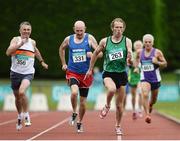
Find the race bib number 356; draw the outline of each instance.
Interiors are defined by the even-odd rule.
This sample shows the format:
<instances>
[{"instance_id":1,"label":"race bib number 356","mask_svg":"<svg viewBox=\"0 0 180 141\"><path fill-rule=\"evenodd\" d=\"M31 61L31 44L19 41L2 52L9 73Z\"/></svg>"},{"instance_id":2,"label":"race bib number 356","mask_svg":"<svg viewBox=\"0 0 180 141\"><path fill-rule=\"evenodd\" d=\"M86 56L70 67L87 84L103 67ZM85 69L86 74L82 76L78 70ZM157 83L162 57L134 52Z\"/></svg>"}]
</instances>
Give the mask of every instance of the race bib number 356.
<instances>
[{"instance_id":1,"label":"race bib number 356","mask_svg":"<svg viewBox=\"0 0 180 141\"><path fill-rule=\"evenodd\" d=\"M26 65L26 60L17 59L17 64L22 65Z\"/></svg>"}]
</instances>

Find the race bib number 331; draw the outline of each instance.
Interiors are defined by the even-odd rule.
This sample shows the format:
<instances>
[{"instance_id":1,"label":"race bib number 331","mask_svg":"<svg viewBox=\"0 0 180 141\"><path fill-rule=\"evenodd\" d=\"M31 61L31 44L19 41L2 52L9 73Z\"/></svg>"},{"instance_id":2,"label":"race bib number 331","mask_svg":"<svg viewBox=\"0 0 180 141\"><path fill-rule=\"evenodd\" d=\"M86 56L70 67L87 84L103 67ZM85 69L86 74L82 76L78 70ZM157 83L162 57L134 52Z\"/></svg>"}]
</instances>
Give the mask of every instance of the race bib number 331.
<instances>
[{"instance_id":1,"label":"race bib number 331","mask_svg":"<svg viewBox=\"0 0 180 141\"><path fill-rule=\"evenodd\" d=\"M85 62L86 60L86 55L83 51L82 53L74 53L73 56L73 62L76 63L81 62Z\"/></svg>"}]
</instances>

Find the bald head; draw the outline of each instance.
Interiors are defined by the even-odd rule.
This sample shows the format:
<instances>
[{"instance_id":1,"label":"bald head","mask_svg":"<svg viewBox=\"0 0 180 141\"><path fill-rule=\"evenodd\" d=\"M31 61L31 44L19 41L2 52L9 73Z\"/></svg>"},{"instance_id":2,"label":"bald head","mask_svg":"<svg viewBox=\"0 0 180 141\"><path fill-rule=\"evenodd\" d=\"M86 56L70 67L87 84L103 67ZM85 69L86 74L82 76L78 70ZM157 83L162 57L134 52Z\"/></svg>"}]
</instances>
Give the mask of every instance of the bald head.
<instances>
[{"instance_id":1,"label":"bald head","mask_svg":"<svg viewBox=\"0 0 180 141\"><path fill-rule=\"evenodd\" d=\"M81 39L85 36L84 35L86 28L85 23L82 21L76 21L74 25L74 28L73 28L76 35L76 38Z\"/></svg>"},{"instance_id":2,"label":"bald head","mask_svg":"<svg viewBox=\"0 0 180 141\"><path fill-rule=\"evenodd\" d=\"M76 21L74 24L74 28L79 27L85 28L85 23L82 21Z\"/></svg>"}]
</instances>

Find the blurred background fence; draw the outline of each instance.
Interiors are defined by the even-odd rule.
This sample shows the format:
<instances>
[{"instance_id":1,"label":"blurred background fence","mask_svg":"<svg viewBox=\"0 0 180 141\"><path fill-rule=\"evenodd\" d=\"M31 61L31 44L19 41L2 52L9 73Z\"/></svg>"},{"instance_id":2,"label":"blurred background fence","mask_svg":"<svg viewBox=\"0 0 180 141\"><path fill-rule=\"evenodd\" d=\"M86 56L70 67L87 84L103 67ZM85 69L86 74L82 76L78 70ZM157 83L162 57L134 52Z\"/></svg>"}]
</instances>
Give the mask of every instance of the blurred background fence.
<instances>
[{"instance_id":1,"label":"blurred background fence","mask_svg":"<svg viewBox=\"0 0 180 141\"><path fill-rule=\"evenodd\" d=\"M31 87L28 89L27 94L30 103L34 102L32 99L33 95L41 94L45 95L45 99L47 99L47 110L61 110L61 107L58 107L58 103L59 105L62 98L62 96L67 95L67 99L64 99L63 103L70 103L70 89L65 81L44 80L39 80L35 79L32 83ZM165 75L162 76L165 77L165 78L160 88L160 92L158 98L158 102L175 102L179 101L180 97L178 86L179 88L179 86L175 79L176 75L174 74L170 74L170 76L169 76L165 74ZM88 104L88 108L93 110L100 94L105 96L106 91L102 83L102 81L100 77L97 81L95 78L95 80L89 91L88 100L87 98ZM1 82L0 85L0 108L2 111L5 103L5 99L8 95L12 95L13 97L12 91L10 87L10 82L8 81ZM170 78L168 80L168 77L172 77ZM14 101L12 104L14 105ZM71 109L72 108L68 109L71 110Z\"/></svg>"}]
</instances>

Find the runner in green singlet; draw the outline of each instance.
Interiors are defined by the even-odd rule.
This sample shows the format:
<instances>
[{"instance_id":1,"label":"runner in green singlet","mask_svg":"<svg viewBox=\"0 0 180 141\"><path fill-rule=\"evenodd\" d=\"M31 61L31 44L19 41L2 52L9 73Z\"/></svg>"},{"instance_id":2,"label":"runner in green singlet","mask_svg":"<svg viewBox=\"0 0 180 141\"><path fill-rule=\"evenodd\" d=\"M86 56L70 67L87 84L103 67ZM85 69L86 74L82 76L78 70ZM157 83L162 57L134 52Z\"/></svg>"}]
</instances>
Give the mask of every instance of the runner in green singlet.
<instances>
[{"instance_id":1,"label":"runner in green singlet","mask_svg":"<svg viewBox=\"0 0 180 141\"><path fill-rule=\"evenodd\" d=\"M134 65L130 66L129 65L128 78L128 82L130 87L131 87L132 103L133 112L132 116L133 120L137 119L138 115L138 113L141 118L142 116L142 109L141 111L142 105L142 98L140 92L141 94L141 90L139 82L140 82L140 67L134 67ZM132 62L135 62L137 54L137 51L141 50L143 48L143 44L140 40L136 40L138 41L135 41L133 45L134 49L134 51L132 57L134 61ZM136 94L139 93L138 102L138 106L139 110L137 113L136 109L135 104L136 106Z\"/></svg>"},{"instance_id":2,"label":"runner in green singlet","mask_svg":"<svg viewBox=\"0 0 180 141\"><path fill-rule=\"evenodd\" d=\"M127 65L132 63L131 59L132 53L132 43L130 39L123 35L124 29L125 31L126 26L125 22L120 18L115 18L111 23L111 25L112 35L104 38L100 41L99 46L93 53L90 63L90 66L88 72L86 73L86 77L90 76L92 73L93 68L95 63L97 59L97 55L102 51L104 51L104 55L103 76L102 74L104 84L107 89L107 98L105 106L103 108L100 113L100 118L103 119L107 114L110 108L111 101L114 95L116 95L115 104L116 102L116 121L115 130L117 135L122 135L121 124L121 120L123 113L123 106L125 94L125 86L128 80L127 79L126 67Z\"/></svg>"}]
</instances>

